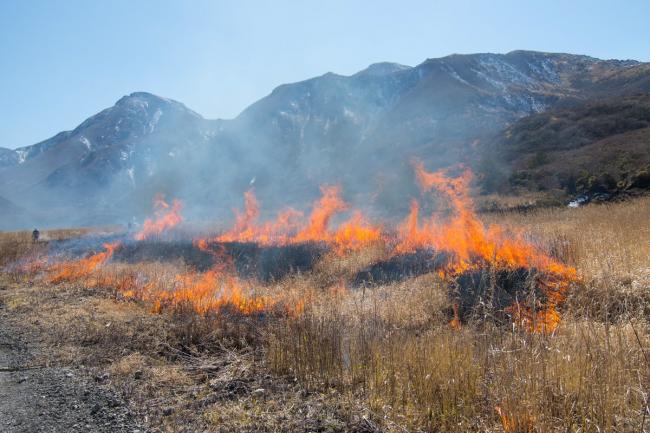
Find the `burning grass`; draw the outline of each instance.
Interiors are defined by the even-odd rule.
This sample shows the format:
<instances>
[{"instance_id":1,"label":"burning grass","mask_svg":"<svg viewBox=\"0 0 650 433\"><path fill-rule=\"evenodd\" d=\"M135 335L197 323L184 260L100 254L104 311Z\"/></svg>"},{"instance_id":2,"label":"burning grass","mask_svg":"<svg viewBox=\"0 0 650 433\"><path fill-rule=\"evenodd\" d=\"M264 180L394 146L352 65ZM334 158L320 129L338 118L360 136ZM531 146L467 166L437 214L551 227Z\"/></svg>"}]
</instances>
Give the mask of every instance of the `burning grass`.
<instances>
[{"instance_id":1,"label":"burning grass","mask_svg":"<svg viewBox=\"0 0 650 433\"><path fill-rule=\"evenodd\" d=\"M485 222L473 211L469 193L470 174L429 173L416 163L417 177L424 194L436 194L448 204L447 210L423 219L417 202L399 228L374 225L357 212L336 228L329 227L334 214L349 209L336 188L325 188L310 217L289 209L270 222L259 222L259 204L251 190L245 197L245 210L237 215L235 226L220 235L181 241L165 241L164 232L112 242L84 257L45 266L46 272L26 275L33 283L65 295L69 303L76 298L102 299L88 315L88 305L47 315L59 339L69 342L80 322L87 331L82 344L115 346L122 355L98 363L115 375L114 385L142 405L155 407L158 422L173 431L182 422L202 430L220 425L233 431L302 431L307 424L314 430L347 431L504 431L509 433L554 431L611 432L644 431L648 414L650 286L648 199L613 205L488 215ZM160 338L139 343L119 341L141 327L134 317L148 317ZM149 227L163 227L180 208L160 205ZM30 311L35 293L2 300L17 311ZM174 416L163 417L161 404L174 407ZM282 410L293 405L302 411L299 415Z\"/></svg>"}]
</instances>

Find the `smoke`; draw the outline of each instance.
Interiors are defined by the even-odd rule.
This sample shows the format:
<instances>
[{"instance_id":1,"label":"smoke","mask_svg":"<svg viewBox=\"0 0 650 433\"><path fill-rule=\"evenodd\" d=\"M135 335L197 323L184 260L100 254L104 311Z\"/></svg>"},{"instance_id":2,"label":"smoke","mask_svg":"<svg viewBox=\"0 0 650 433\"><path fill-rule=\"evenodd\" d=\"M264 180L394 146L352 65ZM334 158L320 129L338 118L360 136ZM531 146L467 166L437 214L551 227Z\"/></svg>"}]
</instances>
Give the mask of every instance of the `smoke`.
<instances>
[{"instance_id":1,"label":"smoke","mask_svg":"<svg viewBox=\"0 0 650 433\"><path fill-rule=\"evenodd\" d=\"M410 164L411 157L417 157L434 169L473 159L468 145L480 131L485 131L484 125L472 126L466 122L466 100L456 101L447 95L440 99L439 88L422 88L422 72L416 69L389 65L384 69L363 71L350 77L329 74L299 83L281 86L231 120L206 120L179 103L144 93L136 93L121 99L116 105L89 119L76 129L45 142L40 153L22 164L0 171L0 196L16 208L0 221L2 228L56 227L141 224L151 211L152 200L158 195L182 201L184 219L201 224L226 227L233 220L233 208L241 208L243 193L253 187L260 202L261 219L268 219L287 206L306 213L324 185L340 186L344 201L374 218L399 220L407 213L410 199L419 195Z\"/></svg>"}]
</instances>

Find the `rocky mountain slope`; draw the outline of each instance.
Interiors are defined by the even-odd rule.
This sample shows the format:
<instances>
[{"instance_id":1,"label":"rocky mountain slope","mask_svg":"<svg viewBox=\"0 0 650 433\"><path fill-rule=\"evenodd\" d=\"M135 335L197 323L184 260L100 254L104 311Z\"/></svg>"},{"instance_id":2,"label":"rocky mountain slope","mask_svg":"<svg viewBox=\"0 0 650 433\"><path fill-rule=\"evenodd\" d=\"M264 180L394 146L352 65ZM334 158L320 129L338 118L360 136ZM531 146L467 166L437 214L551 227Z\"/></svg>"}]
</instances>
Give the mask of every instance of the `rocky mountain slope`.
<instances>
[{"instance_id":1,"label":"rocky mountain slope","mask_svg":"<svg viewBox=\"0 0 650 433\"><path fill-rule=\"evenodd\" d=\"M342 183L347 200L396 216L409 204L408 196L416 193L409 164L412 157L420 157L431 168L478 161L487 147L484 143L518 120L557 107L572 107L589 100L650 91L650 65L633 61L603 60L577 55L517 51L506 54L453 55L426 61L415 67L386 63L375 64L349 77L330 73L301 82L279 86L271 94L254 103L233 120L207 120L179 103L139 91L123 98L113 106L86 120L74 130L63 132L43 142L16 150L0 149L0 196L38 217L28 224L69 225L122 222L144 216L154 193L161 192L184 199L187 214L198 218L227 217L232 207L240 204L242 192L252 186L270 211L286 204L304 208L317 196L320 183ZM19 226L28 222L3 219L0 227Z\"/></svg>"},{"instance_id":2,"label":"rocky mountain slope","mask_svg":"<svg viewBox=\"0 0 650 433\"><path fill-rule=\"evenodd\" d=\"M88 224L108 222L121 217L120 200L130 201L139 194L144 194L142 211L150 207L150 191L146 190L148 183L161 184L174 181L166 175L179 164L190 159L193 148L209 141L218 122L209 122L180 103L145 93L134 93L121 99L113 106L88 119L72 131L63 132L41 143L14 151L13 159L10 153L3 159L8 162L0 170L0 189L5 198L15 203L28 203L25 207L37 214L47 212L50 220L80 224Z\"/></svg>"}]
</instances>

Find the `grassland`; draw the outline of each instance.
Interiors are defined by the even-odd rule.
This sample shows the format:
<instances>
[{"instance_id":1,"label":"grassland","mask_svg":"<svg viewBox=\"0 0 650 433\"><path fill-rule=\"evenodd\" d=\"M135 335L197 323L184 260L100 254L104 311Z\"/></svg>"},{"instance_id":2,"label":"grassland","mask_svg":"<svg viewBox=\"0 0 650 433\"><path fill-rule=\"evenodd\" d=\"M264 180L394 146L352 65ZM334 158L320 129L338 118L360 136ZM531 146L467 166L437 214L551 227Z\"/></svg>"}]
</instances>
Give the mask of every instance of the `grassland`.
<instances>
[{"instance_id":1,"label":"grassland","mask_svg":"<svg viewBox=\"0 0 650 433\"><path fill-rule=\"evenodd\" d=\"M151 314L152 305L145 300L133 301L108 283L125 274L144 274L163 282L188 269L185 263L107 263L92 280L101 284L82 281L53 285L37 273L18 270L2 273L0 301L7 319L24 328L45 347L43 362L77 366L126 398L151 428L167 432L213 431L234 432L266 431L447 432L637 432L648 431L650 373L650 201L648 197L620 203L588 206L579 209L551 208L526 212L488 213L482 219L527 233L528 237L577 270L580 277L563 305L561 325L551 334L531 333L490 320L490 311L456 330L449 326L450 284L434 273L373 288L355 289L345 284L355 272L375 260L382 252L372 249L345 256L327 255L312 271L257 285L257 290L288 305L307 304L298 314L241 315L234 312L203 316L180 304L160 314ZM32 244L28 234L0 234L1 264L44 253L48 243ZM44 233L52 238L80 235L76 233Z\"/></svg>"}]
</instances>

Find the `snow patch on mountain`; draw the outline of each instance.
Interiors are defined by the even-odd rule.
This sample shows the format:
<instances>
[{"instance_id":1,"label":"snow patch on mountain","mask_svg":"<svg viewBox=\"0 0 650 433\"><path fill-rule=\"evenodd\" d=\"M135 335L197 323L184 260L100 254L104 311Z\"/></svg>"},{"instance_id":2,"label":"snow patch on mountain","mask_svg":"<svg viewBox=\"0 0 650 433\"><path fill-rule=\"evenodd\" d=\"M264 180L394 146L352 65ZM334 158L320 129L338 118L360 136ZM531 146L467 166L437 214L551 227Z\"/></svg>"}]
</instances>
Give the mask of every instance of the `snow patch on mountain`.
<instances>
[{"instance_id":1,"label":"snow patch on mountain","mask_svg":"<svg viewBox=\"0 0 650 433\"><path fill-rule=\"evenodd\" d=\"M88 151L92 150L92 146L90 141L84 136L83 135L79 137L79 141L83 144L84 144Z\"/></svg>"},{"instance_id":2,"label":"snow patch on mountain","mask_svg":"<svg viewBox=\"0 0 650 433\"><path fill-rule=\"evenodd\" d=\"M135 168L133 167L131 167L126 170L129 178L133 187L135 187Z\"/></svg>"},{"instance_id":3,"label":"snow patch on mountain","mask_svg":"<svg viewBox=\"0 0 650 433\"><path fill-rule=\"evenodd\" d=\"M152 118L149 123L149 133L153 133L154 132L155 128L159 121L161 116L163 115L163 112L159 107L155 112Z\"/></svg>"},{"instance_id":4,"label":"snow patch on mountain","mask_svg":"<svg viewBox=\"0 0 650 433\"><path fill-rule=\"evenodd\" d=\"M21 150L16 150L16 152L18 156L18 164L22 164L26 161L28 154L28 150L27 150L19 149Z\"/></svg>"},{"instance_id":5,"label":"snow patch on mountain","mask_svg":"<svg viewBox=\"0 0 650 433\"><path fill-rule=\"evenodd\" d=\"M505 89L509 85L515 84L524 86L528 86L535 83L533 79L509 63L494 55L480 55L478 58L478 64L482 70L474 69L478 74L484 76L490 82L495 84L497 88Z\"/></svg>"}]
</instances>

